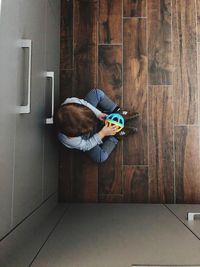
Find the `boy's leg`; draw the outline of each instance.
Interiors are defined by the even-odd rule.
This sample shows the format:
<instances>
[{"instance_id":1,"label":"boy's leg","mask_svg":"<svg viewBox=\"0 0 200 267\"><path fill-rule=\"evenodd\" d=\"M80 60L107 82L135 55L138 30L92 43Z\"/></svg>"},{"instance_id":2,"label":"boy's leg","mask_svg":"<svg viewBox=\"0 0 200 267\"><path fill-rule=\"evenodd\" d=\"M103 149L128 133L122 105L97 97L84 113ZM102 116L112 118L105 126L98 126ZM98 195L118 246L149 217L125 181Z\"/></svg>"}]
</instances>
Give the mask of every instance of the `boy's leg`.
<instances>
[{"instance_id":1,"label":"boy's leg","mask_svg":"<svg viewBox=\"0 0 200 267\"><path fill-rule=\"evenodd\" d=\"M93 161L100 163L106 161L109 156L116 146L118 142L118 140L114 137L110 137L100 146L98 145L93 148L87 152L86 152Z\"/></svg>"},{"instance_id":2,"label":"boy's leg","mask_svg":"<svg viewBox=\"0 0 200 267\"><path fill-rule=\"evenodd\" d=\"M114 111L118 105L111 100L102 90L98 89L92 89L87 95L85 98L86 102L87 101L94 106L97 107L98 104L102 109L104 111L110 113Z\"/></svg>"}]
</instances>

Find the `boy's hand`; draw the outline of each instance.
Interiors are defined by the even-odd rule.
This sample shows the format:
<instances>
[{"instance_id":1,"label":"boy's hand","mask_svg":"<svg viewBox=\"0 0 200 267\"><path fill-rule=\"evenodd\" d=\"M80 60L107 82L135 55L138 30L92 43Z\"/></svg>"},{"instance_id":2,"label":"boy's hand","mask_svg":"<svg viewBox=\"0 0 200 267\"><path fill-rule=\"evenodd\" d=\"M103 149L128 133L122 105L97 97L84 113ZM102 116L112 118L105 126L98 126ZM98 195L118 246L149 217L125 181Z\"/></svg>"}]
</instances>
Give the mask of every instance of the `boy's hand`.
<instances>
[{"instance_id":1,"label":"boy's hand","mask_svg":"<svg viewBox=\"0 0 200 267\"><path fill-rule=\"evenodd\" d=\"M106 124L99 133L98 133L101 139L102 139L106 136L112 136L116 134L118 129L118 127L114 125L113 126L109 126Z\"/></svg>"},{"instance_id":2,"label":"boy's hand","mask_svg":"<svg viewBox=\"0 0 200 267\"><path fill-rule=\"evenodd\" d=\"M105 119L108 115L104 113L101 113L98 118L100 119L98 120L105 121Z\"/></svg>"}]
</instances>

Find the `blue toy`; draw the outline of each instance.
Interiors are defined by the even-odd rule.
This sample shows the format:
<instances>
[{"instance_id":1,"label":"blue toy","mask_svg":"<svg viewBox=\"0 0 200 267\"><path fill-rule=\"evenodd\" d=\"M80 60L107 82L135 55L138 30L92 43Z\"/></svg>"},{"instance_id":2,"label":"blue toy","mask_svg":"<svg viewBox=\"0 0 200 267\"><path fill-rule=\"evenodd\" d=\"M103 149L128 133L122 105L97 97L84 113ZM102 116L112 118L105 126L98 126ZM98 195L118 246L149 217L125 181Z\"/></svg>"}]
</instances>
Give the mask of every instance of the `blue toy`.
<instances>
[{"instance_id":1,"label":"blue toy","mask_svg":"<svg viewBox=\"0 0 200 267\"><path fill-rule=\"evenodd\" d=\"M110 114L107 116L105 120L105 124L109 124L107 125L110 126L114 125L118 126L118 128L117 132L121 131L124 127L124 119L120 114L116 113L111 113L113 114Z\"/></svg>"}]
</instances>

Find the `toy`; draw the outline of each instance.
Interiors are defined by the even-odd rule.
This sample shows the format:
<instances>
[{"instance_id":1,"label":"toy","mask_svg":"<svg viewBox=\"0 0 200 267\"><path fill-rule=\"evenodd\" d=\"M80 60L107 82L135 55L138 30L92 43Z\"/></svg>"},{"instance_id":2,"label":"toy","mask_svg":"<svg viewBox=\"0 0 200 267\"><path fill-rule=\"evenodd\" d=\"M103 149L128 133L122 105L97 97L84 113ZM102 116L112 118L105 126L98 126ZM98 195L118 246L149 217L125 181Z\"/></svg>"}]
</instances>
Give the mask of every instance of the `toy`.
<instances>
[{"instance_id":1,"label":"toy","mask_svg":"<svg viewBox=\"0 0 200 267\"><path fill-rule=\"evenodd\" d=\"M107 125L110 126L114 125L118 126L118 128L117 132L121 131L124 127L124 119L120 114L116 113L111 113L113 114L110 114L107 116L105 120L105 124L109 124Z\"/></svg>"}]
</instances>

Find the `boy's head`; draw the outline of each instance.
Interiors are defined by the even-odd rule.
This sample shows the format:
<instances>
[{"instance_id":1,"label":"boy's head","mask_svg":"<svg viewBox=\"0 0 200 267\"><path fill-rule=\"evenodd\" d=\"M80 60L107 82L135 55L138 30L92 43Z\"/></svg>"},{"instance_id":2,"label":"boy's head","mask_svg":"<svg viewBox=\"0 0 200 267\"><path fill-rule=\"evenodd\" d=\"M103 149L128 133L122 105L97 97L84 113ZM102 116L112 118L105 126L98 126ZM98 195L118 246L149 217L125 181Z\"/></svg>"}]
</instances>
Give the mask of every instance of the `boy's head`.
<instances>
[{"instance_id":1,"label":"boy's head","mask_svg":"<svg viewBox=\"0 0 200 267\"><path fill-rule=\"evenodd\" d=\"M54 120L56 128L56 130L68 136L69 137L76 137L91 132L94 128L97 122L97 119L94 113L87 107L83 105L75 103L71 103L69 104L65 104L59 107L57 111L54 116Z\"/></svg>"}]
</instances>

